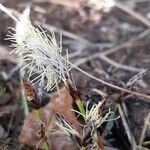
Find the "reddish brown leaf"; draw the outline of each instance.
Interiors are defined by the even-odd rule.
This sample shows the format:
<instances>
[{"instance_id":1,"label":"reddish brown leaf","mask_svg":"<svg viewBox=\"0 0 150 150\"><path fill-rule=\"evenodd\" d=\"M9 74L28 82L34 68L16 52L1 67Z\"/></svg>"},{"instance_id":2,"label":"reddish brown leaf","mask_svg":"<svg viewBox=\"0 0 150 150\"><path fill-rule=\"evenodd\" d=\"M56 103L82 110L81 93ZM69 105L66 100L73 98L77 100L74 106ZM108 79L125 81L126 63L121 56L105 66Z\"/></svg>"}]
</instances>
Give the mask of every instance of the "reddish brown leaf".
<instances>
[{"instance_id":1,"label":"reddish brown leaf","mask_svg":"<svg viewBox=\"0 0 150 150\"><path fill-rule=\"evenodd\" d=\"M78 144L69 137L64 135L64 134L56 132L54 134L54 130L58 130L58 128L56 124L55 123L55 119L54 112L59 113L65 117L75 128L78 132L81 132L81 127L78 122L74 113L71 109L72 109L72 97L71 97L66 89L63 89L59 91L59 95L58 93L55 93L51 100L51 101L48 105L43 108L41 108L42 120L45 124L46 135L48 136L48 142L52 150L61 150L63 149L68 150L72 149L73 150L78 150ZM37 121L36 116L34 112L31 112L30 114L26 116L19 139L20 142L28 145L36 147L41 140L41 142L39 145L40 148L43 148L43 142L36 134L38 130L39 132L39 128L37 125Z\"/></svg>"}]
</instances>

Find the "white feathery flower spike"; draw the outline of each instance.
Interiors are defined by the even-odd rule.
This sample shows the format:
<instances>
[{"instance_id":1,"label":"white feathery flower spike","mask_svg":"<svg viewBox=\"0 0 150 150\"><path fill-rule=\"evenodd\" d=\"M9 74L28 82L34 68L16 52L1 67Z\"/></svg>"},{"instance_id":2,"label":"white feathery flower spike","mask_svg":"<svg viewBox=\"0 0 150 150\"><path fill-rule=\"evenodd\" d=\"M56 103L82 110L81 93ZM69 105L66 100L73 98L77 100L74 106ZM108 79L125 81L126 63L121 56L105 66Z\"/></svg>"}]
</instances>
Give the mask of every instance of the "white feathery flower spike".
<instances>
[{"instance_id":1,"label":"white feathery flower spike","mask_svg":"<svg viewBox=\"0 0 150 150\"><path fill-rule=\"evenodd\" d=\"M41 27L37 28L32 25L30 19L30 9L28 6L21 15L19 19L17 20L14 16L13 18L16 22L16 28L14 29L15 33L11 33L8 37L7 39L11 40L13 42L12 46L14 47L13 53L14 53L18 56L17 58L18 62L22 69L29 68L29 78L34 75L34 79L30 81L35 84L38 83L43 85L43 82L46 81L44 85L45 85L45 89L50 90L52 90L61 80L64 81L66 80L66 74L68 74L70 68L69 65L68 60L62 57L62 47L57 44L55 36L53 30L50 31L51 35L48 35ZM3 10L7 10L8 9L3 6L5 9ZM10 16L6 11L5 12ZM37 70L34 72L32 71Z\"/></svg>"},{"instance_id":2,"label":"white feathery flower spike","mask_svg":"<svg viewBox=\"0 0 150 150\"><path fill-rule=\"evenodd\" d=\"M105 122L115 120L119 118L119 117L112 119L108 119L109 116L114 113L114 112L110 110L103 116L101 111L101 107L105 100L102 101L101 100L98 104L94 104L90 110L90 111L87 110L88 106L87 104L85 119L86 125L84 126L83 135L86 136L84 135L90 132L92 137L92 135L93 135L97 128L98 128Z\"/></svg>"},{"instance_id":3,"label":"white feathery flower spike","mask_svg":"<svg viewBox=\"0 0 150 150\"><path fill-rule=\"evenodd\" d=\"M102 116L100 109L104 101L101 102L101 100L98 104L94 104L90 110L91 111L86 111L86 121L88 122L89 121L93 122L94 127L97 128L101 126L106 120L108 117L112 112L109 111L105 116Z\"/></svg>"},{"instance_id":4,"label":"white feathery flower spike","mask_svg":"<svg viewBox=\"0 0 150 150\"><path fill-rule=\"evenodd\" d=\"M16 40L17 44L22 44L25 40L30 32L31 25L32 27L29 17L30 13L30 9L28 6L24 11L22 15L21 13L20 20L17 22L16 27L16 32L15 37L16 35Z\"/></svg>"}]
</instances>

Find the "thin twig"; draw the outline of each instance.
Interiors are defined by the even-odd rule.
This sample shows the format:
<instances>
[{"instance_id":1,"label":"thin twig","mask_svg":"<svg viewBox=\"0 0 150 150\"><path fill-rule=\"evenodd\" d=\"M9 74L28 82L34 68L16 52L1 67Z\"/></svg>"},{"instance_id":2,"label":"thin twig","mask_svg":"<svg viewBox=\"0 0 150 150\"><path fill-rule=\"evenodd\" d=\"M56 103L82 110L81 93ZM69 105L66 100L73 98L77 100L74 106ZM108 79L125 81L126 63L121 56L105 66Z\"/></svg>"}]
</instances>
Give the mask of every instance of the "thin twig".
<instances>
[{"instance_id":1,"label":"thin twig","mask_svg":"<svg viewBox=\"0 0 150 150\"><path fill-rule=\"evenodd\" d=\"M80 50L78 50L74 52L68 54L68 58L70 59L78 56L83 52ZM65 59L66 56L67 55L63 56Z\"/></svg>"},{"instance_id":2,"label":"thin twig","mask_svg":"<svg viewBox=\"0 0 150 150\"><path fill-rule=\"evenodd\" d=\"M125 65L118 63L104 55L100 55L100 58L107 62L108 63L116 67L116 68L123 69L128 71L139 72L144 70L144 68L139 68Z\"/></svg>"},{"instance_id":3,"label":"thin twig","mask_svg":"<svg viewBox=\"0 0 150 150\"><path fill-rule=\"evenodd\" d=\"M117 51L127 47L131 47L131 43L132 44L137 41L145 37L146 35L147 37L150 33L150 29L146 29L148 30L144 30L143 32L138 35L137 35L131 39L126 42L123 43L113 48L107 50L103 52L98 53L97 56L98 54L105 55L109 55Z\"/></svg>"},{"instance_id":4,"label":"thin twig","mask_svg":"<svg viewBox=\"0 0 150 150\"><path fill-rule=\"evenodd\" d=\"M123 49L123 48L130 47L131 47L131 43L132 44L138 40L139 40L150 34L150 29L148 29L146 30L135 37L134 37L128 41L121 44L113 48L107 50L103 52L96 53L86 58L83 58L79 61L75 62L75 65L79 66L87 62L88 61L89 61L96 58L100 58L106 61L116 67L127 70L132 71L138 72L144 69L145 68L138 68L125 65L120 64L112 60L105 55L109 55Z\"/></svg>"},{"instance_id":5,"label":"thin twig","mask_svg":"<svg viewBox=\"0 0 150 150\"><path fill-rule=\"evenodd\" d=\"M141 96L142 97L147 99L145 99L144 100L150 102L150 101L149 101L150 99L150 95L146 95L138 92L127 90L129 89L122 88L120 87L105 81L94 76L85 71L71 63L70 63L72 66L73 67L77 70L89 77L105 85L113 88L118 90L132 94L137 96ZM148 99L149 99L148 101L147 98Z\"/></svg>"},{"instance_id":6,"label":"thin twig","mask_svg":"<svg viewBox=\"0 0 150 150\"><path fill-rule=\"evenodd\" d=\"M122 105L121 109L122 107L124 117L126 120L126 122L129 122L128 115L127 107L126 106L124 101L122 101L120 105L121 107ZM130 134L132 138L131 144L132 148L132 150L136 150L137 145L136 142L136 141L133 135L129 129Z\"/></svg>"},{"instance_id":7,"label":"thin twig","mask_svg":"<svg viewBox=\"0 0 150 150\"><path fill-rule=\"evenodd\" d=\"M47 29L50 30L53 28L54 32L61 33L62 35L67 37L78 41L82 43L84 43L84 45L97 48L109 48L113 46L113 44L111 43L94 43L78 35L68 31L61 29L60 29L55 26L50 25L45 23L43 23L39 21L35 21L35 24L42 26L42 27Z\"/></svg>"},{"instance_id":8,"label":"thin twig","mask_svg":"<svg viewBox=\"0 0 150 150\"><path fill-rule=\"evenodd\" d=\"M142 15L140 13L136 12L127 5L127 4L119 2L115 2L115 6L120 9L132 16L137 19L141 22L148 27L150 27L150 21Z\"/></svg>"},{"instance_id":9,"label":"thin twig","mask_svg":"<svg viewBox=\"0 0 150 150\"><path fill-rule=\"evenodd\" d=\"M60 6L68 7L74 9L79 9L80 7L80 6L79 2L74 1L62 0L43 0L45 1L41 0L31 0L36 3L41 3L45 2L57 5L62 5Z\"/></svg>"},{"instance_id":10,"label":"thin twig","mask_svg":"<svg viewBox=\"0 0 150 150\"><path fill-rule=\"evenodd\" d=\"M145 119L144 124L143 126L141 135L139 145L137 146L141 147L144 139L145 135L148 125L150 125L150 112Z\"/></svg>"},{"instance_id":11,"label":"thin twig","mask_svg":"<svg viewBox=\"0 0 150 150\"><path fill-rule=\"evenodd\" d=\"M54 32L57 32L63 34L63 35L72 39L81 41L87 44L87 45L91 45L91 42L90 41L75 34L71 32L63 30L64 29L60 29L54 26L47 24L44 23L43 25L43 23L39 21L35 21L35 24L41 25L43 27L47 29L52 29L53 27Z\"/></svg>"},{"instance_id":12,"label":"thin twig","mask_svg":"<svg viewBox=\"0 0 150 150\"><path fill-rule=\"evenodd\" d=\"M77 60L74 64L77 66L79 66L87 62L88 61L89 61L98 57L101 59L102 59L113 66L117 68L129 71L135 72L139 72L144 70L144 68L133 67L131 66L125 65L118 63L113 60L109 58L105 55L102 54L98 56L97 54L98 53L94 54L86 58L82 58Z\"/></svg>"},{"instance_id":13,"label":"thin twig","mask_svg":"<svg viewBox=\"0 0 150 150\"><path fill-rule=\"evenodd\" d=\"M123 112L120 104L118 104L118 109L120 116L122 120L122 122L124 126L128 139L131 145L135 146L131 148L133 149L131 150L136 150L136 143L134 138L131 132L128 124L126 120L125 116Z\"/></svg>"}]
</instances>

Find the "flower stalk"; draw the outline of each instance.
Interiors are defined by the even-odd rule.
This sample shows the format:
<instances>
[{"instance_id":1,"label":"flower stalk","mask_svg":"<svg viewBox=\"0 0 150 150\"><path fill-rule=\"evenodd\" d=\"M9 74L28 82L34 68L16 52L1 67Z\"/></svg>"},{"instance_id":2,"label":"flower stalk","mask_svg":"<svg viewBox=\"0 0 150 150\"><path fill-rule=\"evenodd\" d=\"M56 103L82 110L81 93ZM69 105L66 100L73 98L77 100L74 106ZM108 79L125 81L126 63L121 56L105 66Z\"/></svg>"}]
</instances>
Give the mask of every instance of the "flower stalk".
<instances>
[{"instance_id":1,"label":"flower stalk","mask_svg":"<svg viewBox=\"0 0 150 150\"><path fill-rule=\"evenodd\" d=\"M27 115L29 114L29 109L27 100L26 96L26 92L24 86L24 81L22 77L21 79L21 73L24 74L24 71L20 72L20 77L21 85L21 89L22 103L24 111L24 114Z\"/></svg>"},{"instance_id":2,"label":"flower stalk","mask_svg":"<svg viewBox=\"0 0 150 150\"><path fill-rule=\"evenodd\" d=\"M50 148L48 142L47 136L45 134L45 129L41 129L43 128L40 129L42 134L41 135L42 140L43 138L44 149L46 150L50 150ZM42 116L41 111L42 110L38 109L34 111L36 112L35 113L36 117L38 120L39 121L41 122L42 120ZM43 132L43 130L44 130L44 131Z\"/></svg>"},{"instance_id":3,"label":"flower stalk","mask_svg":"<svg viewBox=\"0 0 150 150\"><path fill-rule=\"evenodd\" d=\"M21 80L21 89L22 103L24 111L24 114L27 115L29 114L29 109L26 97L24 89L22 84L23 84Z\"/></svg>"}]
</instances>

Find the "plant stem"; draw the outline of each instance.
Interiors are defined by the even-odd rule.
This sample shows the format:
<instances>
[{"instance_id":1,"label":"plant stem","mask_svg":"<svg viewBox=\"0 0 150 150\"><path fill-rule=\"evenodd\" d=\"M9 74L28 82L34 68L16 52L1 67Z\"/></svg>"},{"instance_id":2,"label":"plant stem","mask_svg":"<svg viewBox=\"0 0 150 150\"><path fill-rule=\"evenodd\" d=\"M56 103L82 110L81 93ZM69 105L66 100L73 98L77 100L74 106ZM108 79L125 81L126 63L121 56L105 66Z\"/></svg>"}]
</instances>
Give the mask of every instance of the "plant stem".
<instances>
[{"instance_id":1,"label":"plant stem","mask_svg":"<svg viewBox=\"0 0 150 150\"><path fill-rule=\"evenodd\" d=\"M43 138L42 136L44 143L44 149L46 150L50 150L47 140L47 136L46 138L45 133ZM35 110L36 116L38 120L41 120L42 115L41 114L41 110L39 109L37 110Z\"/></svg>"},{"instance_id":2,"label":"plant stem","mask_svg":"<svg viewBox=\"0 0 150 150\"><path fill-rule=\"evenodd\" d=\"M21 92L23 101L22 101L24 112L25 115L28 115L29 114L29 110L27 101L23 88Z\"/></svg>"},{"instance_id":3,"label":"plant stem","mask_svg":"<svg viewBox=\"0 0 150 150\"><path fill-rule=\"evenodd\" d=\"M82 102L79 98L76 100L76 103L79 109L80 113L82 113L85 117L86 113ZM84 116L83 118L85 119Z\"/></svg>"},{"instance_id":4,"label":"plant stem","mask_svg":"<svg viewBox=\"0 0 150 150\"><path fill-rule=\"evenodd\" d=\"M27 115L29 114L29 109L26 97L25 92L23 86L23 84L21 76L20 75L21 85L21 89L22 103L24 111L24 114Z\"/></svg>"}]
</instances>

